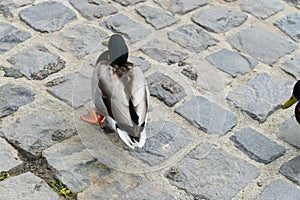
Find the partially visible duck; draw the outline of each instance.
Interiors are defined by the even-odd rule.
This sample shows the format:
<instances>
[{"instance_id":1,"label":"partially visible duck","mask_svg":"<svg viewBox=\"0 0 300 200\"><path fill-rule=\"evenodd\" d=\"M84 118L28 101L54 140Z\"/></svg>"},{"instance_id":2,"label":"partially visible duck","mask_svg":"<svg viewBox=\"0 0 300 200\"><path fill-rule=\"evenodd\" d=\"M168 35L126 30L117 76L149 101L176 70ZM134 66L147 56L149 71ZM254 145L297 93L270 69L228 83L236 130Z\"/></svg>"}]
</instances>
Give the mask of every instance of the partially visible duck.
<instances>
[{"instance_id":1,"label":"partially visible duck","mask_svg":"<svg viewBox=\"0 0 300 200\"><path fill-rule=\"evenodd\" d=\"M114 33L110 38L108 42L103 42L104 45L108 46L108 51L103 52L99 57L96 63L92 80L92 90L93 98L97 111L93 110L80 117L83 121L94 124L99 124L103 129L103 123L105 119L107 120L112 129L116 131L125 144L132 148L144 146L146 139L146 133L147 113L149 106L149 91L143 74L140 68L129 62L128 61L128 48L122 36Z\"/></svg>"},{"instance_id":2,"label":"partially visible duck","mask_svg":"<svg viewBox=\"0 0 300 200\"><path fill-rule=\"evenodd\" d=\"M292 95L288 101L281 107L284 109L285 109L289 107L297 102L298 102L295 108L295 117L299 124L300 124L300 101L299 103L300 97L300 80L298 80L294 86Z\"/></svg>"}]
</instances>

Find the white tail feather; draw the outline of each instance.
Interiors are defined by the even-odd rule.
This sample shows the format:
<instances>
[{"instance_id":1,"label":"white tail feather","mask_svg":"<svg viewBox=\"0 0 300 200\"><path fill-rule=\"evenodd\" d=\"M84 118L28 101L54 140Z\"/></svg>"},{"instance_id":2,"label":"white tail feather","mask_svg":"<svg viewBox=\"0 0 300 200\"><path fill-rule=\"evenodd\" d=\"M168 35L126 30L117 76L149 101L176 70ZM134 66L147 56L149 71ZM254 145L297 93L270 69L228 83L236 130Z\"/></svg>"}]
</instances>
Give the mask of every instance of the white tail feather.
<instances>
[{"instance_id":1,"label":"white tail feather","mask_svg":"<svg viewBox=\"0 0 300 200\"><path fill-rule=\"evenodd\" d=\"M125 144L129 146L129 147L133 149L135 148L134 144L128 135L125 131L121 131L123 130L117 128L117 132L119 136Z\"/></svg>"},{"instance_id":2,"label":"white tail feather","mask_svg":"<svg viewBox=\"0 0 300 200\"><path fill-rule=\"evenodd\" d=\"M142 131L140 135L139 142L135 141L135 140L133 141L126 132L118 128L115 129L116 125L116 123L112 118L108 117L106 118L111 127L117 132L119 136L126 145L133 149L136 147L142 148L145 144L146 140L146 128Z\"/></svg>"}]
</instances>

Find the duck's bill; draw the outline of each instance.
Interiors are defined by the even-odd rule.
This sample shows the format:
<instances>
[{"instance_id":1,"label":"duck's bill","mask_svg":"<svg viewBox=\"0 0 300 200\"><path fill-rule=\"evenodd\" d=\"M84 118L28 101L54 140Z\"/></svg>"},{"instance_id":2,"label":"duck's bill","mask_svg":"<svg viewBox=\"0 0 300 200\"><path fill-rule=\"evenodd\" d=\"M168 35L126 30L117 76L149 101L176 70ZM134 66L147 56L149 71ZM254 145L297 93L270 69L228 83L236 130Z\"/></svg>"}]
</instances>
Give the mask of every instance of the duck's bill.
<instances>
[{"instance_id":1,"label":"duck's bill","mask_svg":"<svg viewBox=\"0 0 300 200\"><path fill-rule=\"evenodd\" d=\"M109 45L109 41L107 40L105 41L103 41L102 44L104 46L108 46Z\"/></svg>"},{"instance_id":2,"label":"duck's bill","mask_svg":"<svg viewBox=\"0 0 300 200\"><path fill-rule=\"evenodd\" d=\"M283 104L282 108L285 109L291 106L297 102L299 100L296 99L294 95L292 95L292 96L287 102Z\"/></svg>"}]
</instances>

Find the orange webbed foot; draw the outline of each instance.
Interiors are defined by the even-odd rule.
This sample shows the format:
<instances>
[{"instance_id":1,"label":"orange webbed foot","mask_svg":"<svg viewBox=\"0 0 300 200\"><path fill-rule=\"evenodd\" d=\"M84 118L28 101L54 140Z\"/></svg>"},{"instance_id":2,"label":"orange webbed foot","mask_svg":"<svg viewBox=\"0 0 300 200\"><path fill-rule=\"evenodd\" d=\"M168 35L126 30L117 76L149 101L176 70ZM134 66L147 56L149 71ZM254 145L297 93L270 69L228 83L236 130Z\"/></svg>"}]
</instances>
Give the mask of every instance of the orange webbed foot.
<instances>
[{"instance_id":1,"label":"orange webbed foot","mask_svg":"<svg viewBox=\"0 0 300 200\"><path fill-rule=\"evenodd\" d=\"M104 128L103 124L105 120L105 116L102 115L94 110L91 110L90 112L81 116L81 120L83 120L85 122L92 124L99 124L101 128Z\"/></svg>"}]
</instances>

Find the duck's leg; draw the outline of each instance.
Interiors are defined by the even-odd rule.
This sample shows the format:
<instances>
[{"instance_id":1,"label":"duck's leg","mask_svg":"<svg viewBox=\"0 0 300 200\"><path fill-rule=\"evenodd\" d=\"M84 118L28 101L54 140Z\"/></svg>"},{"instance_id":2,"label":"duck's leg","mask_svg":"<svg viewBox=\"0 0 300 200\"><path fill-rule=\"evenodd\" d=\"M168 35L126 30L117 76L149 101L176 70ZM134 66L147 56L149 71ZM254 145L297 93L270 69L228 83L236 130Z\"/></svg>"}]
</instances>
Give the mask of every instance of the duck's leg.
<instances>
[{"instance_id":1,"label":"duck's leg","mask_svg":"<svg viewBox=\"0 0 300 200\"><path fill-rule=\"evenodd\" d=\"M90 112L81 116L81 120L83 120L85 122L93 124L99 124L101 128L104 128L103 124L105 120L105 116L102 115L94 110L91 110Z\"/></svg>"}]
</instances>

